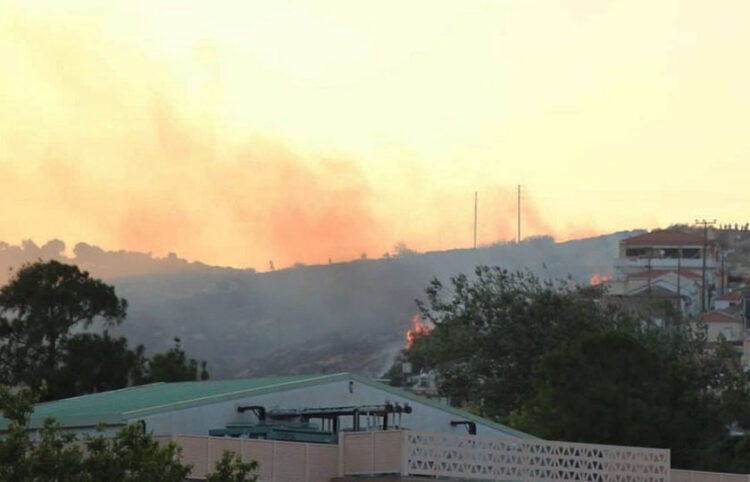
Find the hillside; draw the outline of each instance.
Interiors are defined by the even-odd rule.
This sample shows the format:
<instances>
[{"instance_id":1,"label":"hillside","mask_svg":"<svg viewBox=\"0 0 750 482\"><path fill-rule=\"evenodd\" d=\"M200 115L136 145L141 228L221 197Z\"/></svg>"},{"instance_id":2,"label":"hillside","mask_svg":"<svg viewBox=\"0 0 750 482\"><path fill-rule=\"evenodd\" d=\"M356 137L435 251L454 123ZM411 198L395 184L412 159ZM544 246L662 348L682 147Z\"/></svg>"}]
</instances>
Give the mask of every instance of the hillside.
<instances>
[{"instance_id":1,"label":"hillside","mask_svg":"<svg viewBox=\"0 0 750 482\"><path fill-rule=\"evenodd\" d=\"M249 375L352 371L377 375L386 369L404 345L404 337L416 308L414 300L421 297L429 281L435 277L444 280L458 273L470 273L478 264L499 265L512 269L528 268L542 276L561 277L569 275L578 282L587 283L592 274L609 272L620 239L633 233L627 232L555 244L551 238L529 239L519 244L507 243L476 249L444 251L316 266L304 266L264 273L189 263L174 256L161 259L142 253L110 252L88 245L77 244L73 257L66 257L60 241L53 241L41 247L27 243L20 247L0 246L0 263L13 267L31 259L53 258L77 264L112 283L129 302L129 317L118 330L135 343L143 343L149 351L166 349L178 335L191 356L207 360L213 377L228 377Z\"/></svg>"}]
</instances>

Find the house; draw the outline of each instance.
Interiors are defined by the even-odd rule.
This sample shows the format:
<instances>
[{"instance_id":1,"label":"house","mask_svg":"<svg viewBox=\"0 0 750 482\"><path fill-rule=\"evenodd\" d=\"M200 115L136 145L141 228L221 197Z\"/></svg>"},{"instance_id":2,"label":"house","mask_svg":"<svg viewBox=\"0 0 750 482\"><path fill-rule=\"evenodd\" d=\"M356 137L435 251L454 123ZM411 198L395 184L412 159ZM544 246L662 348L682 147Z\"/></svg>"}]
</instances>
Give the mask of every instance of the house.
<instances>
[{"instance_id":1,"label":"house","mask_svg":"<svg viewBox=\"0 0 750 482\"><path fill-rule=\"evenodd\" d=\"M742 343L744 338L744 323L742 318L732 311L724 310L715 310L703 313L698 317L706 326L706 334L708 342L718 342L720 338L732 343Z\"/></svg>"},{"instance_id":2,"label":"house","mask_svg":"<svg viewBox=\"0 0 750 482\"><path fill-rule=\"evenodd\" d=\"M744 298L742 291L730 291L720 296L715 300L714 304L714 308L718 310L728 309L733 308L738 308L742 307Z\"/></svg>"},{"instance_id":3,"label":"house","mask_svg":"<svg viewBox=\"0 0 750 482\"><path fill-rule=\"evenodd\" d=\"M615 277L610 284L610 294L621 298L636 297L646 301L656 299L669 302L682 313L694 315L709 308L712 304L712 299L719 277L718 251L714 242L697 235L673 229L657 230L627 238L620 242L619 255L614 264Z\"/></svg>"}]
</instances>

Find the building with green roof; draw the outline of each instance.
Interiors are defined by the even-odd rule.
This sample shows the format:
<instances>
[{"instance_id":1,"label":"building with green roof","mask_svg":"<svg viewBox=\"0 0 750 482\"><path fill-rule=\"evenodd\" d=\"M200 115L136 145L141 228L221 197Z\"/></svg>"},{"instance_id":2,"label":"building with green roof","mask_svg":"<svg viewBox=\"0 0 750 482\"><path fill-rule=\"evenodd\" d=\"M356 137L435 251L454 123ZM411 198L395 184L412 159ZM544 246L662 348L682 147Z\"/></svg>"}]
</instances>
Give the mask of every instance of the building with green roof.
<instances>
[{"instance_id":1,"label":"building with green roof","mask_svg":"<svg viewBox=\"0 0 750 482\"><path fill-rule=\"evenodd\" d=\"M55 418L65 429L80 432L91 431L102 425L111 431L129 423L143 423L145 429L157 435L208 435L210 431L233 425L246 425L260 422L258 410L245 410L240 407L261 407L265 410L272 411L384 406L409 407L409 413L399 411L398 417L394 415L389 423L401 428L433 432L465 434L469 428L481 435L521 438L534 438L527 434L424 397L380 383L356 374L339 374L162 383L157 383L37 404L31 419L30 428L39 428L47 417ZM372 417L363 408L361 428L382 429L383 421ZM343 417L338 429L349 430L353 428L353 417ZM0 430L7 426L7 421L0 418Z\"/></svg>"}]
</instances>

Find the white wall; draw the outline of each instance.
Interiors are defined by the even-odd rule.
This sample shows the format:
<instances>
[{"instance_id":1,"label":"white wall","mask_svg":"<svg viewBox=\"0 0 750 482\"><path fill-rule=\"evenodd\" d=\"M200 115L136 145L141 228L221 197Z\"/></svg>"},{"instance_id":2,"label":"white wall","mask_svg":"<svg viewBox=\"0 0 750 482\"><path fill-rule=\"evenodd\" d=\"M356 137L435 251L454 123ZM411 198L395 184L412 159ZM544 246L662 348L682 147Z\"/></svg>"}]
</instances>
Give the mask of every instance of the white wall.
<instances>
[{"instance_id":1,"label":"white wall","mask_svg":"<svg viewBox=\"0 0 750 482\"><path fill-rule=\"evenodd\" d=\"M131 421L144 419L148 428L158 435L179 434L207 435L209 429L223 428L227 423L242 422L253 422L257 418L249 411L241 414L235 409L241 405L261 405L268 409L277 408L310 408L373 405L383 404L387 401L391 403L408 404L412 407L412 414L402 414L402 427L415 430L459 434L466 434L468 429L464 426L451 427L450 421L463 419L441 409L400 397L381 389L364 384L354 380L351 394L349 388L349 380L341 380L313 386L253 396L158 414L143 416L133 413ZM490 426L477 423L477 434L482 435L505 436L509 435ZM341 417L342 428L348 428L351 424L351 417ZM365 417L361 417L361 428L366 426ZM389 424L394 423L391 416Z\"/></svg>"},{"instance_id":2,"label":"white wall","mask_svg":"<svg viewBox=\"0 0 750 482\"><path fill-rule=\"evenodd\" d=\"M712 321L707 323L707 337L708 341L718 341L719 335L723 335L727 341L738 341L742 339L742 335L743 329L742 322L738 321L734 322L733 321L721 322Z\"/></svg>"}]
</instances>

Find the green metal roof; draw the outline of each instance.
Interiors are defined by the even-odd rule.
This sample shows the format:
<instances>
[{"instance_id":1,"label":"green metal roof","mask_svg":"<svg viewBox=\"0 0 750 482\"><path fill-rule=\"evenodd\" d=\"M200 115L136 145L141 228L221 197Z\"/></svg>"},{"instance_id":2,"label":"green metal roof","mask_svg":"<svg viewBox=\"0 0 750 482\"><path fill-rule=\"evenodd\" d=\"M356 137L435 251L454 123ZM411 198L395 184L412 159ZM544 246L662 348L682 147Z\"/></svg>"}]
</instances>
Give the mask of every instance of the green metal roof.
<instances>
[{"instance_id":1,"label":"green metal roof","mask_svg":"<svg viewBox=\"0 0 750 482\"><path fill-rule=\"evenodd\" d=\"M157 383L48 402L35 405L29 428L39 428L46 418L55 418L61 426L70 428L95 426L100 423L111 425L121 425L143 416L265 393L294 389L341 380L351 380L383 390L397 396L453 414L457 417L479 423L518 438L536 438L531 435L407 391L374 381L366 377L349 373L341 373L329 375L319 375L183 382ZM7 428L7 420L0 416L0 430Z\"/></svg>"},{"instance_id":2,"label":"green metal roof","mask_svg":"<svg viewBox=\"0 0 750 482\"><path fill-rule=\"evenodd\" d=\"M156 383L42 403L35 405L30 424L31 429L40 427L46 418L55 418L63 427L75 427L94 426L100 423L111 425L123 424L139 416L237 398L248 395L301 387L321 381L329 381L334 376L304 376L182 382ZM7 428L8 421L0 416L0 429Z\"/></svg>"},{"instance_id":3,"label":"green metal roof","mask_svg":"<svg viewBox=\"0 0 750 482\"><path fill-rule=\"evenodd\" d=\"M420 395L395 387L377 382L361 376L353 374L348 374L349 377L360 382L376 387L398 396L451 413L458 417L490 427L514 437L529 439L538 439L538 437L532 435L468 412Z\"/></svg>"}]
</instances>

